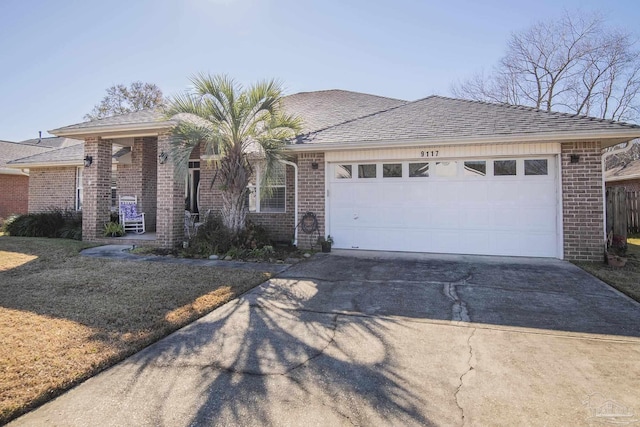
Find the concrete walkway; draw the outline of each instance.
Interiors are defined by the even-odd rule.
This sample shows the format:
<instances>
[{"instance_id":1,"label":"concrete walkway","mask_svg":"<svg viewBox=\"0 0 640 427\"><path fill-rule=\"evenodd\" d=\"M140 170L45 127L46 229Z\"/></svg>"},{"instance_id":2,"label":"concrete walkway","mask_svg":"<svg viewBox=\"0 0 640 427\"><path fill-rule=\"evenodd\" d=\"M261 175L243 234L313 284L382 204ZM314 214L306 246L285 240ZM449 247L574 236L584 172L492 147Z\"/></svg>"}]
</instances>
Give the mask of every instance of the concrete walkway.
<instances>
[{"instance_id":1,"label":"concrete walkway","mask_svg":"<svg viewBox=\"0 0 640 427\"><path fill-rule=\"evenodd\" d=\"M291 264L277 263L228 261L218 260L178 258L168 256L150 255L139 255L128 252L133 249L133 245L105 245L100 247L89 248L81 251L81 255L91 257L120 259L132 261L149 262L156 262L216 267L239 269L266 272L276 274L284 271L291 266Z\"/></svg>"},{"instance_id":2,"label":"concrete walkway","mask_svg":"<svg viewBox=\"0 0 640 427\"><path fill-rule=\"evenodd\" d=\"M553 426L640 423L640 305L569 263L560 261L475 257L403 257L356 253L348 256L318 254L306 262L296 264L269 281L14 422L13 426L161 426L258 425L290 426L307 425L479 425L528 425Z\"/></svg>"}]
</instances>

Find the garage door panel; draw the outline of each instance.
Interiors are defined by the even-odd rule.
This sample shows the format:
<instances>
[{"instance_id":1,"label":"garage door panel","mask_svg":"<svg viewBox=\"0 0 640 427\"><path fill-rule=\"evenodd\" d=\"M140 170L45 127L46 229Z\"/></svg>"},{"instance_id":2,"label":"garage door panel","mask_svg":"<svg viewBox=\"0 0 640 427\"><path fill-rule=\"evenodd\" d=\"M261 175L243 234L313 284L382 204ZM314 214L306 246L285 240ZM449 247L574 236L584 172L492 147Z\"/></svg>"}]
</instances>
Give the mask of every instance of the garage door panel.
<instances>
[{"instance_id":1,"label":"garage door panel","mask_svg":"<svg viewBox=\"0 0 640 427\"><path fill-rule=\"evenodd\" d=\"M460 210L460 229L488 229L491 225L491 211L488 207L466 206Z\"/></svg>"},{"instance_id":2,"label":"garage door panel","mask_svg":"<svg viewBox=\"0 0 640 427\"><path fill-rule=\"evenodd\" d=\"M459 209L454 207L443 208L433 209L431 212L431 221L425 226L435 229L446 229L450 228L455 229L459 228L461 223L460 219L461 213Z\"/></svg>"},{"instance_id":3,"label":"garage door panel","mask_svg":"<svg viewBox=\"0 0 640 427\"><path fill-rule=\"evenodd\" d=\"M557 216L558 212L557 181L554 170L554 158L549 157L549 176L525 176L520 165L516 176L493 176L491 169L486 176L468 176L460 167L456 176L435 176L432 163L432 175L428 177L375 178L330 180L328 204L328 233L334 237L336 248L351 248L422 252L555 257L558 249ZM409 169L405 161L403 168L405 175Z\"/></svg>"}]
</instances>

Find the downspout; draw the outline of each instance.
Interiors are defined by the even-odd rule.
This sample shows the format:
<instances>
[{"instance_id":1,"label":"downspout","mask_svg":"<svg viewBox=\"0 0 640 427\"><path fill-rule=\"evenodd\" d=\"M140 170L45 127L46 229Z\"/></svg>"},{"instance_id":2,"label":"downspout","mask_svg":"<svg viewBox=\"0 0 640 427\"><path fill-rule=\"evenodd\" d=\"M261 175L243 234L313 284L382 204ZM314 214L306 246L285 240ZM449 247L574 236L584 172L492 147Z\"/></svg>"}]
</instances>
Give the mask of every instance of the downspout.
<instances>
[{"instance_id":1,"label":"downspout","mask_svg":"<svg viewBox=\"0 0 640 427\"><path fill-rule=\"evenodd\" d=\"M298 226L297 228L298 222L298 168L297 164L292 162L280 159L280 162L286 165L292 166L294 169L294 241L293 243L296 247L298 243Z\"/></svg>"},{"instance_id":2,"label":"downspout","mask_svg":"<svg viewBox=\"0 0 640 427\"><path fill-rule=\"evenodd\" d=\"M627 141L627 145L623 148L618 149L603 153L601 161L602 161L602 183L603 205L603 214L604 222L603 220L604 239L605 249L606 251L608 239L607 232L607 227L606 204L607 203L606 196L606 183L605 179L606 167L606 160L611 156L615 154L623 154L631 149L634 145L632 141Z\"/></svg>"}]
</instances>

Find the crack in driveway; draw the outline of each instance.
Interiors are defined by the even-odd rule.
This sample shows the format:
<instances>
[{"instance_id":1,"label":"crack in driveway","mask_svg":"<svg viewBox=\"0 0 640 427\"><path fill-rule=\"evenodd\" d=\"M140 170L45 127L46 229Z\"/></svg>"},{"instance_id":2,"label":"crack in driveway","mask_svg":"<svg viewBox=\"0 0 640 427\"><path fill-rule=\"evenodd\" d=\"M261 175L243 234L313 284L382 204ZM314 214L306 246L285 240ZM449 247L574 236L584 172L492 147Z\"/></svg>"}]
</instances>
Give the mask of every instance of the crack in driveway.
<instances>
[{"instance_id":1,"label":"crack in driveway","mask_svg":"<svg viewBox=\"0 0 640 427\"><path fill-rule=\"evenodd\" d=\"M474 356L473 352L473 348L471 344L471 340L476 332L476 328L473 328L471 333L467 340L467 344L469 348L469 357L467 363L468 369L460 375L459 380L459 384L455 391L454 396L455 402L461 413L462 424L464 427L465 421L465 415L464 408L460 404L459 400L458 395L461 389L464 384L464 377L470 373L471 371L475 369L472 361Z\"/></svg>"},{"instance_id":2,"label":"crack in driveway","mask_svg":"<svg viewBox=\"0 0 640 427\"><path fill-rule=\"evenodd\" d=\"M470 275L465 278L459 281L455 282L450 282L444 283L444 293L447 297L453 301L452 310L452 321L457 322L470 322L470 319L466 303L458 296L456 289L457 285L467 285L467 281L473 276Z\"/></svg>"}]
</instances>

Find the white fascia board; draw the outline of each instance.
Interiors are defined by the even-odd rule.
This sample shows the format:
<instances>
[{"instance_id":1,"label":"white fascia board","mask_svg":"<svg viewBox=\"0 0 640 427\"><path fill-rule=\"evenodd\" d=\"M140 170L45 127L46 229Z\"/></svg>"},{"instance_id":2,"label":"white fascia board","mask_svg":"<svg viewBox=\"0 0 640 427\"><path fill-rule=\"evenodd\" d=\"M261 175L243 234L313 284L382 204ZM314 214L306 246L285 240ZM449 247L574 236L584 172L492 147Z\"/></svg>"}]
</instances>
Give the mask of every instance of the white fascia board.
<instances>
[{"instance_id":1,"label":"white fascia board","mask_svg":"<svg viewBox=\"0 0 640 427\"><path fill-rule=\"evenodd\" d=\"M640 129L634 130L610 132L612 131L566 134L568 133L557 133L522 135L504 136L473 137L460 139L456 138L411 139L395 140L376 140L351 142L292 144L285 147L287 151L301 152L305 151L314 152L368 148L393 148L412 147L422 145L436 145L492 144L515 143L560 142L603 141L603 147L611 146L640 137Z\"/></svg>"},{"instance_id":2,"label":"white fascia board","mask_svg":"<svg viewBox=\"0 0 640 427\"><path fill-rule=\"evenodd\" d=\"M26 169L41 168L58 167L83 166L83 160L74 160L72 161L63 161L40 163L29 163L11 164L7 164L6 167L13 169Z\"/></svg>"},{"instance_id":3,"label":"white fascia board","mask_svg":"<svg viewBox=\"0 0 640 427\"><path fill-rule=\"evenodd\" d=\"M47 131L51 134L61 137L74 137L79 138L97 136L105 138L113 138L151 136L157 136L160 131L170 129L176 125L176 122L158 122L118 125L113 125L90 127L70 129L61 128Z\"/></svg>"}]
</instances>

